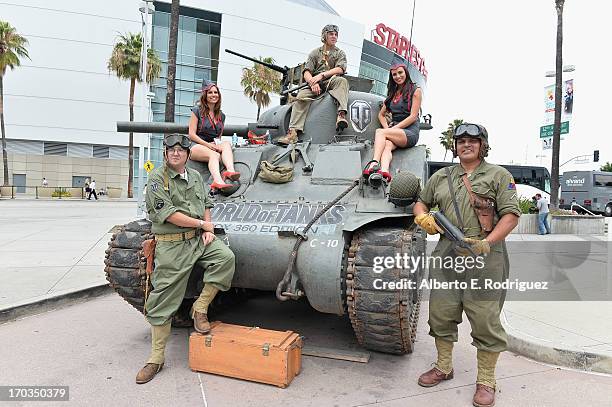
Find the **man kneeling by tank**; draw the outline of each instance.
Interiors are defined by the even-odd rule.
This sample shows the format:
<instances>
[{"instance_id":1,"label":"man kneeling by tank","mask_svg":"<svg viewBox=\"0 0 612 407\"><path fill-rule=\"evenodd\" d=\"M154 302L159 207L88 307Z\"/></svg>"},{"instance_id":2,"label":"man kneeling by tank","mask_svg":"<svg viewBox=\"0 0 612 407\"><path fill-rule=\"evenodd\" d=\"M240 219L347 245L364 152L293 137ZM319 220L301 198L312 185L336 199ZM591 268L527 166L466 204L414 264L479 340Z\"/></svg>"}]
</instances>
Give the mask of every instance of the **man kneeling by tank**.
<instances>
[{"instance_id":1,"label":"man kneeling by tank","mask_svg":"<svg viewBox=\"0 0 612 407\"><path fill-rule=\"evenodd\" d=\"M205 190L203 179L198 172L186 167L190 152L190 139L185 135L172 134L164 138L165 154L165 163L150 174L146 198L147 209L157 244L155 248L155 268L152 275L152 290L145 303L145 313L147 321L151 324L152 338L152 350L146 365L137 373L136 382L140 384L150 381L163 368L165 347L171 331L171 320L181 304L185 294L190 274L196 264L204 269L203 290L194 303L191 311L195 330L204 334L210 332L210 325L207 318L208 307L219 290L224 291L229 290L235 269L235 257L231 250L220 240L215 237L210 210L213 204Z\"/></svg>"},{"instance_id":2,"label":"man kneeling by tank","mask_svg":"<svg viewBox=\"0 0 612 407\"><path fill-rule=\"evenodd\" d=\"M349 125L346 118L349 86L347 79L341 76L346 73L347 61L345 52L336 47L339 29L337 25L327 25L322 29L321 40L324 45L311 51L304 67L303 79L308 83L309 87L299 91L292 107L288 134L277 141L278 144L287 145L297 143L299 135L303 129L311 102L317 98L326 90L334 98L338 105L338 114L336 122L336 129L339 133Z\"/></svg>"}]
</instances>

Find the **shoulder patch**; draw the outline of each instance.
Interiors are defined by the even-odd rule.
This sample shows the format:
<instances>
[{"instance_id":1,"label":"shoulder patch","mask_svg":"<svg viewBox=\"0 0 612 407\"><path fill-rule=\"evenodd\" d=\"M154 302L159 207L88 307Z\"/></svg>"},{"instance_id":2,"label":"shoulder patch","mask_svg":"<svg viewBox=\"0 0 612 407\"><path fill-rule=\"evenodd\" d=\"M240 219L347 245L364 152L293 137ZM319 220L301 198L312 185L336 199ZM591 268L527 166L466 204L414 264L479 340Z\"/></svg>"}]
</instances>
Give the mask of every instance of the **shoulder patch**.
<instances>
[{"instance_id":1,"label":"shoulder patch","mask_svg":"<svg viewBox=\"0 0 612 407\"><path fill-rule=\"evenodd\" d=\"M153 182L150 187L150 188L152 192L156 192L158 189L159 188L159 184L155 182Z\"/></svg>"},{"instance_id":2,"label":"shoulder patch","mask_svg":"<svg viewBox=\"0 0 612 407\"><path fill-rule=\"evenodd\" d=\"M159 210L163 208L165 203L164 204L164 200L160 199L156 199L155 202L155 209Z\"/></svg>"},{"instance_id":3,"label":"shoulder patch","mask_svg":"<svg viewBox=\"0 0 612 407\"><path fill-rule=\"evenodd\" d=\"M511 178L509 185L508 183L508 188L506 189L511 190L516 190L515 182L513 178Z\"/></svg>"}]
</instances>

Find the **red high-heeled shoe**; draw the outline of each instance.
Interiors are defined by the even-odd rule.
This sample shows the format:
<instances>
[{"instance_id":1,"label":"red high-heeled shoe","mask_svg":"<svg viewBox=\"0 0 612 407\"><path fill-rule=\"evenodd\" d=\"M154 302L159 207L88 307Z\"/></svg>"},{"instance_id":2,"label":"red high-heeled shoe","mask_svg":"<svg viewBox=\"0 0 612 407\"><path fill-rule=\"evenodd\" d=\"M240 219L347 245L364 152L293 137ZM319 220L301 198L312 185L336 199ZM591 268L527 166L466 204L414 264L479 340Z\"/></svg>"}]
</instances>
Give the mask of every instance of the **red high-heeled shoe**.
<instances>
[{"instance_id":1,"label":"red high-heeled shoe","mask_svg":"<svg viewBox=\"0 0 612 407\"><path fill-rule=\"evenodd\" d=\"M367 179L373 172L377 172L373 169L376 167L378 167L379 162L376 160L372 160L368 162L364 168L362 173L363 177ZM374 164L376 165L371 165Z\"/></svg>"},{"instance_id":2,"label":"red high-heeled shoe","mask_svg":"<svg viewBox=\"0 0 612 407\"><path fill-rule=\"evenodd\" d=\"M239 179L241 174L238 172L225 171L222 173L223 179L228 178L233 181L235 181Z\"/></svg>"},{"instance_id":3,"label":"red high-heeled shoe","mask_svg":"<svg viewBox=\"0 0 612 407\"><path fill-rule=\"evenodd\" d=\"M230 184L220 183L214 182L210 185L210 189L213 190L226 190L232 187L232 185Z\"/></svg>"},{"instance_id":4,"label":"red high-heeled shoe","mask_svg":"<svg viewBox=\"0 0 612 407\"><path fill-rule=\"evenodd\" d=\"M383 178L384 178L387 183L391 182L392 177L390 173L386 171L381 171L381 174Z\"/></svg>"}]
</instances>

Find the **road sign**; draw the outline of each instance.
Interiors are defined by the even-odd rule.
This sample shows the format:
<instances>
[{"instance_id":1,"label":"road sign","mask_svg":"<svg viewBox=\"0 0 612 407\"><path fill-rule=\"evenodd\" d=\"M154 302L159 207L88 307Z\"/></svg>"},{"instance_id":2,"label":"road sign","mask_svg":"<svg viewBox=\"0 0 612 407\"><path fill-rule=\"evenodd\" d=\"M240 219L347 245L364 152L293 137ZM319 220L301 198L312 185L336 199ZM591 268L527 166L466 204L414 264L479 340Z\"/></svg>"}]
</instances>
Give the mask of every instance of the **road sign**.
<instances>
[{"instance_id":1,"label":"road sign","mask_svg":"<svg viewBox=\"0 0 612 407\"><path fill-rule=\"evenodd\" d=\"M553 133L554 125L546 125L540 127L540 138L544 139L545 138L552 137ZM560 134L568 134L569 132L569 121L566 121L561 123L561 130Z\"/></svg>"},{"instance_id":2,"label":"road sign","mask_svg":"<svg viewBox=\"0 0 612 407\"><path fill-rule=\"evenodd\" d=\"M542 149L545 150L552 149L552 137L548 137L546 138L542 138Z\"/></svg>"},{"instance_id":3,"label":"road sign","mask_svg":"<svg viewBox=\"0 0 612 407\"><path fill-rule=\"evenodd\" d=\"M144 169L149 173L154 169L154 165L149 159L144 165Z\"/></svg>"}]
</instances>

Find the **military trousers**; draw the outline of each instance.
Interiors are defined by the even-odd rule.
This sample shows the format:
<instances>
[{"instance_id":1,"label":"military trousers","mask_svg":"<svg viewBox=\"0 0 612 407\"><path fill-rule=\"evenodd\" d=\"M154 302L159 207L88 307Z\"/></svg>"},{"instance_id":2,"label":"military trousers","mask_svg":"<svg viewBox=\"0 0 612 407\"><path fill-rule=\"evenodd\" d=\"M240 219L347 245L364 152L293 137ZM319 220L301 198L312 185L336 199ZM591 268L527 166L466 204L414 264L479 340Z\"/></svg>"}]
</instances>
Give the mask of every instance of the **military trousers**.
<instances>
[{"instance_id":1,"label":"military trousers","mask_svg":"<svg viewBox=\"0 0 612 407\"><path fill-rule=\"evenodd\" d=\"M432 285L437 281L448 285L431 289L429 304L429 317L430 335L447 341L458 342L458 326L462 321L462 315L464 311L471 325L472 344L478 349L490 352L504 352L507 348L507 335L500 321L500 314L505 300L506 290L491 288L492 283L503 281L508 278L509 262L504 243L493 245L491 252L481 264L485 263L483 268L473 267L465 270L457 265L466 261L460 259L459 263L455 262L451 268L448 264L442 267L430 267L429 280ZM452 252L452 244L443 238L432 254L434 258L438 256L446 259L448 255L455 260L459 257Z\"/></svg>"},{"instance_id":2,"label":"military trousers","mask_svg":"<svg viewBox=\"0 0 612 407\"><path fill-rule=\"evenodd\" d=\"M289 127L298 130L303 130L306 118L311 104L313 100L323 97L325 93L323 92L319 95L317 95L308 87L298 92L296 99L293 103ZM327 83L326 91L335 99L338 104L338 111L347 111L349 85L346 78L339 76L333 76ZM322 91L325 87L323 85Z\"/></svg>"},{"instance_id":3,"label":"military trousers","mask_svg":"<svg viewBox=\"0 0 612 407\"><path fill-rule=\"evenodd\" d=\"M146 318L151 325L162 325L169 321L180 306L184 297L191 272L196 264L204 269L203 283L211 284L223 292L229 290L235 269L235 257L232 251L219 239L215 237L211 243L205 246L200 235L186 241L170 242L158 241L155 252L155 267L152 277L153 290L151 291L145 304Z\"/></svg>"}]
</instances>

